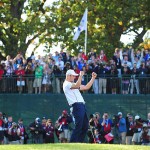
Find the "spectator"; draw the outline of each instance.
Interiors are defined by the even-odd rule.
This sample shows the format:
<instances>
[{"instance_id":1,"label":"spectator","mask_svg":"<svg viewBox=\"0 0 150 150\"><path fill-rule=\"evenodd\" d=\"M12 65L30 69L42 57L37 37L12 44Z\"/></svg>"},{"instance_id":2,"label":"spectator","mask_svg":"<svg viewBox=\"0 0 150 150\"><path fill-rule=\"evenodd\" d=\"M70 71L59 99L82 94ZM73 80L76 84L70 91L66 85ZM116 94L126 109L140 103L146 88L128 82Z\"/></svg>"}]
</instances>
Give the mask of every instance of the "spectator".
<instances>
[{"instance_id":1,"label":"spectator","mask_svg":"<svg viewBox=\"0 0 150 150\"><path fill-rule=\"evenodd\" d=\"M18 92L21 94L23 90L23 86L25 86L24 75L25 75L25 71L20 63L19 65L18 63L18 69L15 73L17 76L17 80Z\"/></svg>"},{"instance_id":2,"label":"spectator","mask_svg":"<svg viewBox=\"0 0 150 150\"><path fill-rule=\"evenodd\" d=\"M8 129L8 133L9 137L8 135L9 144L20 144L20 140L19 133L17 129L17 125L14 121L12 124L12 126Z\"/></svg>"},{"instance_id":3,"label":"spectator","mask_svg":"<svg viewBox=\"0 0 150 150\"><path fill-rule=\"evenodd\" d=\"M35 77L34 81L33 86L35 89L35 94L37 94L39 88L39 94L41 94L41 88L42 80L43 72L43 68L40 64L39 66L39 62L36 62L35 69Z\"/></svg>"},{"instance_id":4,"label":"spectator","mask_svg":"<svg viewBox=\"0 0 150 150\"><path fill-rule=\"evenodd\" d=\"M134 63L133 68L131 71L131 77L130 82L131 86L130 90L130 94L133 94L134 90L134 86L136 89L136 93L139 94L139 78L138 80L139 72L139 68L138 70L137 65L138 64Z\"/></svg>"},{"instance_id":5,"label":"spectator","mask_svg":"<svg viewBox=\"0 0 150 150\"><path fill-rule=\"evenodd\" d=\"M109 72L107 68L106 63L103 63L101 64L100 65L98 74L99 78L99 94L103 94L101 93L106 94L107 79Z\"/></svg>"},{"instance_id":6,"label":"spectator","mask_svg":"<svg viewBox=\"0 0 150 150\"><path fill-rule=\"evenodd\" d=\"M125 118L122 117L122 113L120 112L118 112L119 120L118 124L118 128L120 135L120 144L125 144L126 142L126 130L127 132L126 126L126 122Z\"/></svg>"},{"instance_id":7,"label":"spectator","mask_svg":"<svg viewBox=\"0 0 150 150\"><path fill-rule=\"evenodd\" d=\"M25 74L26 80L27 90L29 94L33 93L33 81L34 75L32 65L31 61L30 63L29 61L25 69Z\"/></svg>"},{"instance_id":8,"label":"spectator","mask_svg":"<svg viewBox=\"0 0 150 150\"><path fill-rule=\"evenodd\" d=\"M73 121L71 116L69 115L68 114L66 110L63 110L62 114L58 119L59 124L59 128L58 131L60 132L59 137L61 143L66 143L70 141L71 134L70 127L69 127L71 122Z\"/></svg>"},{"instance_id":9,"label":"spectator","mask_svg":"<svg viewBox=\"0 0 150 150\"><path fill-rule=\"evenodd\" d=\"M125 63L121 70L122 78L122 94L128 94L129 90L130 76L130 69L127 65L127 63Z\"/></svg>"},{"instance_id":10,"label":"spectator","mask_svg":"<svg viewBox=\"0 0 150 150\"><path fill-rule=\"evenodd\" d=\"M53 127L51 119L48 119L46 123L46 132L45 143L54 143L54 125Z\"/></svg>"},{"instance_id":11,"label":"spectator","mask_svg":"<svg viewBox=\"0 0 150 150\"><path fill-rule=\"evenodd\" d=\"M121 60L120 53L119 49L116 49L114 54L113 59L115 63L116 67L118 71L118 75L120 78L121 74Z\"/></svg>"},{"instance_id":12,"label":"spectator","mask_svg":"<svg viewBox=\"0 0 150 150\"><path fill-rule=\"evenodd\" d=\"M112 64L108 73L109 73L109 77L111 78L108 78L109 80L111 92L112 94L116 94L117 93L118 81L117 77L118 75L118 71L115 65L113 64Z\"/></svg>"},{"instance_id":13,"label":"spectator","mask_svg":"<svg viewBox=\"0 0 150 150\"><path fill-rule=\"evenodd\" d=\"M48 93L47 92L50 88L51 82L50 77L51 79L51 74L52 70L49 68L48 64L45 64L45 66L43 72L43 79L42 83L44 86L44 93Z\"/></svg>"},{"instance_id":14,"label":"spectator","mask_svg":"<svg viewBox=\"0 0 150 150\"><path fill-rule=\"evenodd\" d=\"M0 145L3 144L4 144L4 125L6 122L6 121L1 111L0 114Z\"/></svg>"},{"instance_id":15,"label":"spectator","mask_svg":"<svg viewBox=\"0 0 150 150\"><path fill-rule=\"evenodd\" d=\"M132 69L135 63L136 63L137 66L135 67L140 68L141 63L143 58L143 48L140 55L139 56L139 54L134 56L134 50L132 48L131 53L131 57L132 67ZM140 59L139 57L140 56Z\"/></svg>"},{"instance_id":16,"label":"spectator","mask_svg":"<svg viewBox=\"0 0 150 150\"><path fill-rule=\"evenodd\" d=\"M147 118L147 122L149 128L150 126L150 113L148 113Z\"/></svg>"},{"instance_id":17,"label":"spectator","mask_svg":"<svg viewBox=\"0 0 150 150\"><path fill-rule=\"evenodd\" d=\"M134 126L134 132L133 136L132 141L134 145L137 144L135 145L139 145L140 141L140 133L142 129L142 126L143 124L141 119L140 116L136 115L135 117Z\"/></svg>"},{"instance_id":18,"label":"spectator","mask_svg":"<svg viewBox=\"0 0 150 150\"><path fill-rule=\"evenodd\" d=\"M104 51L105 50L101 50L99 55L98 58L104 63L106 63L108 60Z\"/></svg>"},{"instance_id":19,"label":"spectator","mask_svg":"<svg viewBox=\"0 0 150 150\"><path fill-rule=\"evenodd\" d=\"M149 145L150 147L150 130L147 124L145 123L144 122L142 130L139 136L140 136L140 138L142 145Z\"/></svg>"},{"instance_id":20,"label":"spectator","mask_svg":"<svg viewBox=\"0 0 150 150\"><path fill-rule=\"evenodd\" d=\"M55 64L52 70L53 80L52 81L53 93L57 93L60 94L61 92L61 76L62 72L60 68L61 67L59 67L56 65Z\"/></svg>"},{"instance_id":21,"label":"spectator","mask_svg":"<svg viewBox=\"0 0 150 150\"><path fill-rule=\"evenodd\" d=\"M103 134L103 136L108 135L106 134L111 133L113 125L112 121L109 117L107 112L106 111L103 115L103 117L100 123L101 123ZM114 140L109 141L106 140L107 143L111 143L112 145L113 141Z\"/></svg>"},{"instance_id":22,"label":"spectator","mask_svg":"<svg viewBox=\"0 0 150 150\"><path fill-rule=\"evenodd\" d=\"M8 120L5 124L5 129L6 129L4 133L5 135L4 145L5 144L9 144L9 136L8 132L9 130L12 126L13 119L12 116L8 116Z\"/></svg>"},{"instance_id":23,"label":"spectator","mask_svg":"<svg viewBox=\"0 0 150 150\"><path fill-rule=\"evenodd\" d=\"M134 132L134 123L133 116L129 114L128 114L126 118L127 134L126 132L126 145L132 145L132 140Z\"/></svg>"},{"instance_id":24,"label":"spectator","mask_svg":"<svg viewBox=\"0 0 150 150\"><path fill-rule=\"evenodd\" d=\"M56 61L57 68L58 66L62 72L64 68L64 62L62 61L62 57L60 57L59 56L58 61Z\"/></svg>"},{"instance_id":25,"label":"spectator","mask_svg":"<svg viewBox=\"0 0 150 150\"><path fill-rule=\"evenodd\" d=\"M0 92L4 91L4 81L3 77L5 72L4 71L3 66L4 65L0 64Z\"/></svg>"},{"instance_id":26,"label":"spectator","mask_svg":"<svg viewBox=\"0 0 150 150\"><path fill-rule=\"evenodd\" d=\"M99 76L98 74L99 72L99 64L96 60L93 65L93 69L92 72L94 72L98 75L94 81L93 85L92 85L94 93L94 94L98 94L99 92L99 78L98 80Z\"/></svg>"},{"instance_id":27,"label":"spectator","mask_svg":"<svg viewBox=\"0 0 150 150\"><path fill-rule=\"evenodd\" d=\"M27 135L25 128L25 126L23 124L23 119L20 118L18 121L17 132L20 140L19 143L21 144L25 144L25 142L27 139L28 138Z\"/></svg>"},{"instance_id":28,"label":"spectator","mask_svg":"<svg viewBox=\"0 0 150 150\"><path fill-rule=\"evenodd\" d=\"M144 53L145 53L144 60L146 61L150 59L150 50L145 50Z\"/></svg>"},{"instance_id":29,"label":"spectator","mask_svg":"<svg viewBox=\"0 0 150 150\"><path fill-rule=\"evenodd\" d=\"M32 137L32 143L37 144L42 144L43 142L43 128L41 123L40 118L37 117L34 122L29 125L29 127Z\"/></svg>"}]
</instances>

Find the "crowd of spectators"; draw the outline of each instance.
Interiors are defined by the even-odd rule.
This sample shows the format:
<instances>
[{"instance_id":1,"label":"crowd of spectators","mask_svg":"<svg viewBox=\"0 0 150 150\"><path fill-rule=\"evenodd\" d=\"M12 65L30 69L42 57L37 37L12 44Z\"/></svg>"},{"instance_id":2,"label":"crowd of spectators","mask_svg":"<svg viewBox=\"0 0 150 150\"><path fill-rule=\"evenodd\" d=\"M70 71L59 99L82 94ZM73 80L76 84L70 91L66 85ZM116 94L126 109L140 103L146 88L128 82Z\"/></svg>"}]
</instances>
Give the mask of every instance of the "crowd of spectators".
<instances>
[{"instance_id":1,"label":"crowd of spectators","mask_svg":"<svg viewBox=\"0 0 150 150\"><path fill-rule=\"evenodd\" d=\"M85 73L85 74L82 80L82 84L86 84L90 76L93 71L98 74L97 78L94 83L92 88L89 92L97 94L109 94L107 93L116 94L148 94L150 91L150 81L149 77L150 71L150 50L146 50L142 49L135 50L131 48L125 50L116 48L113 56L109 60L104 50L101 50L99 54L92 49L86 56L83 51L79 51L78 55L76 56L71 55L70 52L64 52L62 49L59 54L56 50L55 55L49 54L43 57L39 55L36 58L33 52L27 59L19 52L16 57L12 58L8 55L5 60L2 60L0 66L0 92L9 93L17 92L22 93L33 93L37 94L53 92L51 93L62 93L62 83L65 78L65 74L67 70L71 68L75 70L76 73L79 73L82 69Z\"/></svg>"},{"instance_id":2,"label":"crowd of spectators","mask_svg":"<svg viewBox=\"0 0 150 150\"><path fill-rule=\"evenodd\" d=\"M54 143L58 142L63 143L69 143L72 131L74 128L74 118L71 112L69 113L65 110L63 110L62 113L55 122L54 125L52 120L48 118L44 117L40 119L39 117L35 118L32 123L31 122L28 126L24 126L23 119L19 118L18 122L14 122L12 115L7 117L4 113L0 113L0 144L31 144L29 143L35 144ZM150 112L147 116L147 119L143 119L138 115L133 116L129 112L124 118L122 112L118 112L116 115L110 116L108 112L104 112L104 114L101 114L98 112L95 113L90 115L89 124L89 129L87 135L88 143L101 144L115 144L138 145L150 145Z\"/></svg>"}]
</instances>

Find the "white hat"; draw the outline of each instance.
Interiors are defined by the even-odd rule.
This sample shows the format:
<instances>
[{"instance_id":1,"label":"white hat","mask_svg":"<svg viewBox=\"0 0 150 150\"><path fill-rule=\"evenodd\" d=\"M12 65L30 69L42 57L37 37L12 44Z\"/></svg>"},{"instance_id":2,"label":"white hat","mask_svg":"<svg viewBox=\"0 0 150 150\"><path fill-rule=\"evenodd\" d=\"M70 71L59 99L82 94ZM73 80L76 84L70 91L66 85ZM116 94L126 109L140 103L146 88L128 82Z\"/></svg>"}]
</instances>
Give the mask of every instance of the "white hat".
<instances>
[{"instance_id":1,"label":"white hat","mask_svg":"<svg viewBox=\"0 0 150 150\"><path fill-rule=\"evenodd\" d=\"M74 70L70 69L66 72L66 75L71 75L78 76L78 74L76 74Z\"/></svg>"},{"instance_id":2,"label":"white hat","mask_svg":"<svg viewBox=\"0 0 150 150\"><path fill-rule=\"evenodd\" d=\"M118 112L118 116L123 114L122 113L122 112Z\"/></svg>"},{"instance_id":3,"label":"white hat","mask_svg":"<svg viewBox=\"0 0 150 150\"><path fill-rule=\"evenodd\" d=\"M143 127L147 127L149 126L145 123L143 123Z\"/></svg>"},{"instance_id":4,"label":"white hat","mask_svg":"<svg viewBox=\"0 0 150 150\"><path fill-rule=\"evenodd\" d=\"M141 117L137 115L136 115L135 118L135 120L137 120Z\"/></svg>"}]
</instances>

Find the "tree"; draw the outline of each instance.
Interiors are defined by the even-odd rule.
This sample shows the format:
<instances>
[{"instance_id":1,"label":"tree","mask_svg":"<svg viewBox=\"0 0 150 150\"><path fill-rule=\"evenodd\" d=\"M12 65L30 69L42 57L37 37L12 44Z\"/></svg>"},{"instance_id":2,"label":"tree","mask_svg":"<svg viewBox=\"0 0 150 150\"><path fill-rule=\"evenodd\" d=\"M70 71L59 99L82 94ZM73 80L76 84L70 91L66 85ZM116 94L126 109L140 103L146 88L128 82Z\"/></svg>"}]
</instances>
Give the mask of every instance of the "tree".
<instances>
[{"instance_id":1,"label":"tree","mask_svg":"<svg viewBox=\"0 0 150 150\"><path fill-rule=\"evenodd\" d=\"M115 0L89 0L85 1L81 0L65 0L63 1L58 1L54 7L56 8L55 11L58 17L56 23L55 29L60 31L55 33L55 38L59 41L63 41L63 43L69 50L74 49L77 53L80 48L83 48L84 44L84 33L81 34L79 38L76 42L72 41L73 34L74 32L74 28L78 26L86 7L88 10L88 51L91 48L97 49L98 53L102 49L106 50L108 55L112 56L114 48L122 46L122 43L120 42L120 38L122 34L126 34L133 30L137 35L133 44L134 48L138 46L141 42L142 38L146 31L150 27L148 22L150 18L149 17L148 5L148 0L135 0L137 1L129 0L119 0L121 1ZM143 28L143 31L141 33L137 33L139 28Z\"/></svg>"},{"instance_id":2,"label":"tree","mask_svg":"<svg viewBox=\"0 0 150 150\"><path fill-rule=\"evenodd\" d=\"M0 21L1 19L0 28L0 48L1 54L10 55L14 56L19 52L25 53L29 45L34 42L35 39L38 38L40 44L43 43L47 42L52 45L52 40L51 36L53 32L54 28L53 27L53 23L51 15L51 8L49 7L44 6L46 1L47 0L32 0L28 1L24 0L2 0L0 3ZM37 48L40 45L36 45Z\"/></svg>"}]
</instances>

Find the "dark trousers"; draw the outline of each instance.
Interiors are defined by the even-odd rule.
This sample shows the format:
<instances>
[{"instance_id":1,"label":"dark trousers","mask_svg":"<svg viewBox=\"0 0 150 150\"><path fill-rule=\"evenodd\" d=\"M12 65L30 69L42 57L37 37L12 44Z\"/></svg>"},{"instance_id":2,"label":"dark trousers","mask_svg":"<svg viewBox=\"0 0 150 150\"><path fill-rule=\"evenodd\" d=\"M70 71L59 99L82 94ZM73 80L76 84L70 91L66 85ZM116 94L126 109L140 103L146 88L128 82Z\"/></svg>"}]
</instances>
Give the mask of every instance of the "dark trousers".
<instances>
[{"instance_id":1,"label":"dark trousers","mask_svg":"<svg viewBox=\"0 0 150 150\"><path fill-rule=\"evenodd\" d=\"M88 118L86 112L86 108L84 104L80 103L76 103L72 105L73 107L73 113L75 120L75 129L74 129L71 137L70 142L75 143L75 142L79 143L83 143L88 129Z\"/></svg>"}]
</instances>

